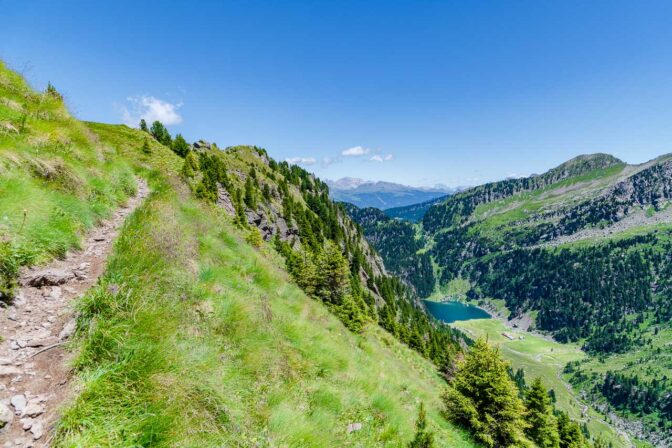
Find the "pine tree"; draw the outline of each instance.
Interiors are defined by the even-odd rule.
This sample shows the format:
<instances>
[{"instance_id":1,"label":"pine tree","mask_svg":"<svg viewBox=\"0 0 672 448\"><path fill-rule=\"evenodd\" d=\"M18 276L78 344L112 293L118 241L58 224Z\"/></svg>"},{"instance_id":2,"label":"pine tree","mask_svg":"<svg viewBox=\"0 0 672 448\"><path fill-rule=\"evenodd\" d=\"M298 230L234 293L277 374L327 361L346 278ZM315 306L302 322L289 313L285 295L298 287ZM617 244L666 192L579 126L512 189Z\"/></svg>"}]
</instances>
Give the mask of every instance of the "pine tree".
<instances>
[{"instance_id":1,"label":"pine tree","mask_svg":"<svg viewBox=\"0 0 672 448\"><path fill-rule=\"evenodd\" d=\"M142 148L142 152L145 154L149 154L148 155L152 153L151 147L150 147L147 139L145 138Z\"/></svg>"},{"instance_id":2,"label":"pine tree","mask_svg":"<svg viewBox=\"0 0 672 448\"><path fill-rule=\"evenodd\" d=\"M501 359L497 350L489 347L485 339L481 338L476 341L464 359L458 362L455 376L444 397L445 413L449 419L471 429L476 439L487 447L502 446L530 446L524 434L527 424L524 419L526 414L524 404L518 395L518 391L507 370L508 365Z\"/></svg>"},{"instance_id":3,"label":"pine tree","mask_svg":"<svg viewBox=\"0 0 672 448\"><path fill-rule=\"evenodd\" d=\"M362 311L350 295L345 295L341 300L341 304L335 308L335 313L348 329L356 333L358 333L362 331L366 322L366 318Z\"/></svg>"},{"instance_id":4,"label":"pine tree","mask_svg":"<svg viewBox=\"0 0 672 448\"><path fill-rule=\"evenodd\" d=\"M197 158L193 152L189 151L185 159L181 172L182 176L186 178L192 178L195 176L195 172L199 170L199 163Z\"/></svg>"},{"instance_id":5,"label":"pine tree","mask_svg":"<svg viewBox=\"0 0 672 448\"><path fill-rule=\"evenodd\" d=\"M172 139L169 132L161 122L157 120L158 121L154 121L150 129L151 135L160 143L166 146L170 147L171 145Z\"/></svg>"},{"instance_id":6,"label":"pine tree","mask_svg":"<svg viewBox=\"0 0 672 448\"><path fill-rule=\"evenodd\" d=\"M141 119L139 125L140 130L145 132L149 134L149 130L146 122L145 119Z\"/></svg>"},{"instance_id":7,"label":"pine tree","mask_svg":"<svg viewBox=\"0 0 672 448\"><path fill-rule=\"evenodd\" d=\"M348 291L350 270L348 262L343 255L339 247L331 241L327 241L324 246L324 251L321 255L318 262L319 274L320 279L317 293L323 301L336 305L340 305L343 298Z\"/></svg>"},{"instance_id":8,"label":"pine tree","mask_svg":"<svg viewBox=\"0 0 672 448\"><path fill-rule=\"evenodd\" d=\"M257 206L257 200L256 195L252 181L251 177L249 175L246 180L245 185L244 201L248 208L253 209L251 210L256 210Z\"/></svg>"},{"instance_id":9,"label":"pine tree","mask_svg":"<svg viewBox=\"0 0 672 448\"><path fill-rule=\"evenodd\" d=\"M181 134L177 134L175 138L172 143L171 149L180 157L186 157L190 150L189 144L186 141Z\"/></svg>"},{"instance_id":10,"label":"pine tree","mask_svg":"<svg viewBox=\"0 0 672 448\"><path fill-rule=\"evenodd\" d=\"M48 95L60 101L64 100L63 99L62 95L59 93L51 82L48 82L48 85L46 91L47 95Z\"/></svg>"},{"instance_id":11,"label":"pine tree","mask_svg":"<svg viewBox=\"0 0 672 448\"><path fill-rule=\"evenodd\" d=\"M525 397L525 404L528 410L528 416L527 420L530 425L526 432L529 438L542 448L558 448L560 443L558 431L558 424L556 419L552 412L553 410L550 398L540 378L536 378L528 390Z\"/></svg>"},{"instance_id":12,"label":"pine tree","mask_svg":"<svg viewBox=\"0 0 672 448\"><path fill-rule=\"evenodd\" d=\"M252 246L252 247L257 248L261 247L263 243L263 239L258 229L254 227L250 230L249 234L246 237L246 242Z\"/></svg>"},{"instance_id":13,"label":"pine tree","mask_svg":"<svg viewBox=\"0 0 672 448\"><path fill-rule=\"evenodd\" d=\"M568 414L564 412L559 412L557 417L559 437L560 437L560 448L587 448L590 446L583 435L580 426L569 418Z\"/></svg>"},{"instance_id":14,"label":"pine tree","mask_svg":"<svg viewBox=\"0 0 672 448\"><path fill-rule=\"evenodd\" d=\"M424 406L424 403L421 402L418 415L418 418L416 422L416 433L414 439L409 443L408 448L430 448L434 447L433 433L427 430L426 414Z\"/></svg>"}]
</instances>

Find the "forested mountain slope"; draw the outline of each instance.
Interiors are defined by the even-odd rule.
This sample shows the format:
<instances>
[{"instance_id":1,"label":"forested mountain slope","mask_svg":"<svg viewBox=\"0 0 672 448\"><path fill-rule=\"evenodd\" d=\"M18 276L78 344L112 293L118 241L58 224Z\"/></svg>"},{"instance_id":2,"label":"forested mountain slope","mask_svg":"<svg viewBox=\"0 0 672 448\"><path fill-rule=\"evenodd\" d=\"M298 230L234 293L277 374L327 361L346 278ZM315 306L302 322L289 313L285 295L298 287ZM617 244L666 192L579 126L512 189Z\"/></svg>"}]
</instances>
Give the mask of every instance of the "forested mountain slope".
<instances>
[{"instance_id":1,"label":"forested mountain slope","mask_svg":"<svg viewBox=\"0 0 672 448\"><path fill-rule=\"evenodd\" d=\"M575 383L608 399L608 403L626 412L651 416L649 427L663 432L672 427L672 410L669 403L672 373L669 363L672 347L659 339L669 332L672 315L672 297L669 286L672 273L672 209L669 205L672 198L672 158L664 156L641 165L628 165L609 155L595 154L575 158L541 175L492 183L461 192L430 208L424 217L423 224L431 253L440 270L439 284L445 285L457 279L471 283L470 297L478 301L487 298L504 299L513 316L528 315L536 328L549 332L559 341L579 341L585 350L597 357L623 359L620 354L643 352L629 359L648 366L647 384L637 382L625 361L614 362L611 368L622 373L600 371L591 376L576 379ZM609 390L615 387L645 389L648 398L629 403ZM642 348L651 346L660 348L652 352Z\"/></svg>"},{"instance_id":2,"label":"forested mountain slope","mask_svg":"<svg viewBox=\"0 0 672 448\"><path fill-rule=\"evenodd\" d=\"M425 242L421 236L417 234L415 227L409 222L391 218L384 212L375 208L365 208L361 209L352 204L344 203L344 207L349 216L362 227L364 234L369 242L375 247L382 257L388 269L412 286L420 297L427 297L434 291L435 279L431 258L427 252L417 253L424 247Z\"/></svg>"},{"instance_id":3,"label":"forested mountain slope","mask_svg":"<svg viewBox=\"0 0 672 448\"><path fill-rule=\"evenodd\" d=\"M433 205L438 204L446 200L447 196L441 196L443 197L436 198L423 202L400 207L385 209L385 214L392 218L399 218L414 223L420 222L422 221L427 210Z\"/></svg>"}]
</instances>

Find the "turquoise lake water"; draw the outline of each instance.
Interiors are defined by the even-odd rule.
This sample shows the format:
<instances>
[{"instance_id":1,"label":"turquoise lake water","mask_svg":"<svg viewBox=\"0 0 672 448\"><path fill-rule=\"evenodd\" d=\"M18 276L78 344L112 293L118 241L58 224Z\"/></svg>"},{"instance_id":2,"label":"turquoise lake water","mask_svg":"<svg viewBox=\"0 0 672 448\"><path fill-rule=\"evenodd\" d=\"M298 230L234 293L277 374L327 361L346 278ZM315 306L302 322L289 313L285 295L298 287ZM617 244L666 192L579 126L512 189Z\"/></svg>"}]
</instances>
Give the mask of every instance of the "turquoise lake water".
<instances>
[{"instance_id":1,"label":"turquoise lake water","mask_svg":"<svg viewBox=\"0 0 672 448\"><path fill-rule=\"evenodd\" d=\"M425 304L429 312L436 318L446 323L451 323L456 321L460 321L476 319L491 318L491 316L485 311L477 307L459 302L455 301L440 302L425 301Z\"/></svg>"}]
</instances>

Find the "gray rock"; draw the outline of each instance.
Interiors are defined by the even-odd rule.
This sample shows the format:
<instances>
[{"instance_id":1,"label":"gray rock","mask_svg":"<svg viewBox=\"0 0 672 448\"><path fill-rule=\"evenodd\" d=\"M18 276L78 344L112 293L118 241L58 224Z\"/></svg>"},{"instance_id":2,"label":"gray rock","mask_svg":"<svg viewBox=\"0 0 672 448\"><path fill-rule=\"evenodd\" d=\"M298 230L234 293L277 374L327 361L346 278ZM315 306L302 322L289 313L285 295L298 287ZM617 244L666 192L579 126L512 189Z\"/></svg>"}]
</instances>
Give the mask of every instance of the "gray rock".
<instances>
[{"instance_id":1,"label":"gray rock","mask_svg":"<svg viewBox=\"0 0 672 448\"><path fill-rule=\"evenodd\" d=\"M44 408L39 403L31 402L25 407L25 408L22 414L22 417L37 417L42 414L44 413Z\"/></svg>"},{"instance_id":2,"label":"gray rock","mask_svg":"<svg viewBox=\"0 0 672 448\"><path fill-rule=\"evenodd\" d=\"M0 378L5 377L13 376L21 374L22 372L19 368L12 366L1 366L0 369Z\"/></svg>"},{"instance_id":3,"label":"gray rock","mask_svg":"<svg viewBox=\"0 0 672 448\"><path fill-rule=\"evenodd\" d=\"M3 366L8 365L12 363L12 360L7 358L0 358L0 366Z\"/></svg>"},{"instance_id":4,"label":"gray rock","mask_svg":"<svg viewBox=\"0 0 672 448\"><path fill-rule=\"evenodd\" d=\"M74 274L70 271L54 269L48 269L43 271L34 273L25 279L25 284L35 287L52 286L58 286L66 283L74 278Z\"/></svg>"},{"instance_id":5,"label":"gray rock","mask_svg":"<svg viewBox=\"0 0 672 448\"><path fill-rule=\"evenodd\" d=\"M218 186L218 198L216 203L226 211L228 215L232 216L236 216L236 210L234 205L227 190L220 186Z\"/></svg>"},{"instance_id":6,"label":"gray rock","mask_svg":"<svg viewBox=\"0 0 672 448\"><path fill-rule=\"evenodd\" d=\"M208 150L212 148L212 145L208 142L203 140L199 140L199 141L193 143L193 149L196 151L203 151Z\"/></svg>"},{"instance_id":7,"label":"gray rock","mask_svg":"<svg viewBox=\"0 0 672 448\"><path fill-rule=\"evenodd\" d=\"M22 428L27 431L28 430L31 428L34 423L34 420L31 418L22 418L20 421L22 425Z\"/></svg>"},{"instance_id":8,"label":"gray rock","mask_svg":"<svg viewBox=\"0 0 672 448\"><path fill-rule=\"evenodd\" d=\"M40 439L43 435L43 426L42 422L34 422L30 429L30 431L33 435L33 439L36 440Z\"/></svg>"},{"instance_id":9,"label":"gray rock","mask_svg":"<svg viewBox=\"0 0 672 448\"><path fill-rule=\"evenodd\" d=\"M248 222L248 224L252 225L257 226L261 223L262 219L262 216L258 213L257 212L250 209L247 209L245 212L246 217Z\"/></svg>"},{"instance_id":10,"label":"gray rock","mask_svg":"<svg viewBox=\"0 0 672 448\"><path fill-rule=\"evenodd\" d=\"M62 341L68 339L74 332L76 328L76 320L72 317L65 325L59 334L58 338Z\"/></svg>"},{"instance_id":11,"label":"gray rock","mask_svg":"<svg viewBox=\"0 0 672 448\"><path fill-rule=\"evenodd\" d=\"M56 286L52 287L49 297L53 299L57 299L61 298L62 294L62 291L60 287Z\"/></svg>"},{"instance_id":12,"label":"gray rock","mask_svg":"<svg viewBox=\"0 0 672 448\"><path fill-rule=\"evenodd\" d=\"M348 434L353 432L358 431L362 429L362 424L360 423L350 423L347 428L347 432Z\"/></svg>"},{"instance_id":13,"label":"gray rock","mask_svg":"<svg viewBox=\"0 0 672 448\"><path fill-rule=\"evenodd\" d=\"M25 395L21 394L17 395L12 396L10 401L12 405L17 413L23 413L27 405L27 401Z\"/></svg>"},{"instance_id":14,"label":"gray rock","mask_svg":"<svg viewBox=\"0 0 672 448\"><path fill-rule=\"evenodd\" d=\"M27 343L28 348L29 347L42 347L51 345L56 343L59 342L59 338L52 336L44 338L32 340Z\"/></svg>"},{"instance_id":15,"label":"gray rock","mask_svg":"<svg viewBox=\"0 0 672 448\"><path fill-rule=\"evenodd\" d=\"M13 413L12 412L7 405L0 403L0 428L4 428L7 424L11 423L14 417Z\"/></svg>"}]
</instances>

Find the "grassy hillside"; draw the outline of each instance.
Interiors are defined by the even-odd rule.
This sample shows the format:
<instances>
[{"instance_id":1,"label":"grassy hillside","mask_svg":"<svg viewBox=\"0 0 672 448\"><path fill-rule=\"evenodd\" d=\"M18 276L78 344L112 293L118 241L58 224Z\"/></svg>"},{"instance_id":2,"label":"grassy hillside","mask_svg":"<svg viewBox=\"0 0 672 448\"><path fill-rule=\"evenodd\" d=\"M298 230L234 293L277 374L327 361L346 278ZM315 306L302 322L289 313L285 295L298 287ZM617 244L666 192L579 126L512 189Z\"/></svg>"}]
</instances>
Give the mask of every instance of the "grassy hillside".
<instances>
[{"instance_id":1,"label":"grassy hillside","mask_svg":"<svg viewBox=\"0 0 672 448\"><path fill-rule=\"evenodd\" d=\"M136 175L148 178L153 194L125 223L102 281L78 301L78 329L69 349L74 350L75 395L56 426L53 446L166 446L316 447L333 446L404 446L413 436L418 406L423 401L439 447L474 447L467 436L440 417L439 397L445 385L434 365L376 325L368 323L361 334L351 333L322 303L306 296L287 276L283 260L267 242L256 248L247 243L249 230L240 230L222 207L197 199L178 174L184 161L142 132L123 126L82 123L70 116L54 88L43 94L33 93L20 77L0 65L0 210L2 299L10 301L19 266L41 263L78 246L83 234L134 192ZM254 153L243 152L230 167L235 172L257 162ZM348 424L361 423L361 429L348 433Z\"/></svg>"},{"instance_id":2,"label":"grassy hillside","mask_svg":"<svg viewBox=\"0 0 672 448\"><path fill-rule=\"evenodd\" d=\"M78 246L80 236L135 190L135 181L129 164L112 149L101 144L84 125L69 115L59 94L54 90L43 93L34 93L21 77L5 67L0 60L0 301L8 301L12 296L17 270L22 265L40 263L53 257L61 256L69 249Z\"/></svg>"},{"instance_id":3,"label":"grassy hillside","mask_svg":"<svg viewBox=\"0 0 672 448\"><path fill-rule=\"evenodd\" d=\"M153 196L124 228L103 283L80 303L80 352L77 363L83 391L65 414L58 428L58 446L133 446L150 444L159 446L400 446L412 437L414 417L420 399L429 405L431 423L441 447L472 446L465 438L439 417L437 400L442 384L432 365L373 325L360 336L353 335L328 311L289 282L278 256L267 246L257 250L249 247L219 209L194 201L178 181L155 174L152 178ZM362 430L347 435L347 425L362 422ZM111 283L120 286L116 293L109 292Z\"/></svg>"}]
</instances>

